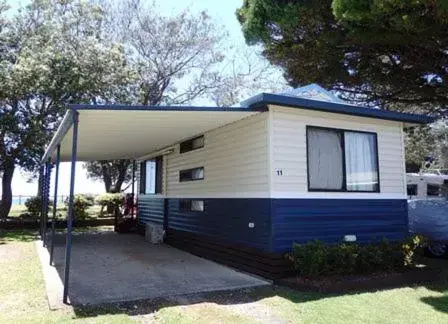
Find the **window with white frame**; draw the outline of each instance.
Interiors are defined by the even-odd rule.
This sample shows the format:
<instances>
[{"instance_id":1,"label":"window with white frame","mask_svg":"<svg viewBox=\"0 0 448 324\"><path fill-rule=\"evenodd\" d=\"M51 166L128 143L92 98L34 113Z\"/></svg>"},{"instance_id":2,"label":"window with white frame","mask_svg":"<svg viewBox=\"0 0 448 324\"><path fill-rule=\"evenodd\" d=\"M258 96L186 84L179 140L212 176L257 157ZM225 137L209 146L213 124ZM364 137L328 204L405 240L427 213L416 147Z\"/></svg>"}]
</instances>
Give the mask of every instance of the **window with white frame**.
<instances>
[{"instance_id":1,"label":"window with white frame","mask_svg":"<svg viewBox=\"0 0 448 324\"><path fill-rule=\"evenodd\" d=\"M377 147L377 134L369 132L356 131L308 126L307 131L308 191L364 192L379 192L378 148Z\"/></svg>"}]
</instances>

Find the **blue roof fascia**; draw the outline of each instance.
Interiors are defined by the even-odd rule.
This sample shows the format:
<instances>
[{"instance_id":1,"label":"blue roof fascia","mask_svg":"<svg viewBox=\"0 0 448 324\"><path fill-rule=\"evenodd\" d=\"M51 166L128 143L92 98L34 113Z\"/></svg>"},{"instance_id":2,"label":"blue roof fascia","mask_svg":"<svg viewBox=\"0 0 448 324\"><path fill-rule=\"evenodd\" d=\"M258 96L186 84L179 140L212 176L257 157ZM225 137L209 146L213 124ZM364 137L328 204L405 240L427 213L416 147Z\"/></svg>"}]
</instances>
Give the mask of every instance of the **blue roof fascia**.
<instances>
[{"instance_id":1,"label":"blue roof fascia","mask_svg":"<svg viewBox=\"0 0 448 324\"><path fill-rule=\"evenodd\" d=\"M41 160L41 163L45 163L49 159L50 159L53 153L56 149L72 126L73 124L73 115L77 111L68 109L66 112L60 125L56 131L51 141L46 149L44 154Z\"/></svg>"},{"instance_id":2,"label":"blue roof fascia","mask_svg":"<svg viewBox=\"0 0 448 324\"><path fill-rule=\"evenodd\" d=\"M254 107L218 107L196 106L156 106L134 105L101 105L79 104L73 104L68 107L73 110L98 110L131 111L193 111L216 112L260 112L267 111L267 107L260 106Z\"/></svg>"},{"instance_id":3,"label":"blue roof fascia","mask_svg":"<svg viewBox=\"0 0 448 324\"><path fill-rule=\"evenodd\" d=\"M244 105L251 108L256 108L265 107L270 104L306 109L357 116L404 122L423 124L434 122L436 119L431 116L397 112L351 105L328 102L316 100L278 95L266 93L262 93L243 102Z\"/></svg>"}]
</instances>

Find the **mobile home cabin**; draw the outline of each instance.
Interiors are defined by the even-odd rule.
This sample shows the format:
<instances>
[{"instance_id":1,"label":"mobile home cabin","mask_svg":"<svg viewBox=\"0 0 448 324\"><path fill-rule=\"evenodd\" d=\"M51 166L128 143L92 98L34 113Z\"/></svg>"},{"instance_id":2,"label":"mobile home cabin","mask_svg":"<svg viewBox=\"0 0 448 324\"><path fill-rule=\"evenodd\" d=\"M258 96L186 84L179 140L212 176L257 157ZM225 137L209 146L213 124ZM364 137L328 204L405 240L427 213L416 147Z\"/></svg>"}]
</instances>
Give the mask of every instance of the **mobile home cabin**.
<instances>
[{"instance_id":1,"label":"mobile home cabin","mask_svg":"<svg viewBox=\"0 0 448 324\"><path fill-rule=\"evenodd\" d=\"M284 253L290 251L294 242L303 243L316 239L331 243L346 240L364 243L383 238L394 240L402 239L407 235L408 222L404 142L404 128L432 121L429 117L350 105L339 102L316 100L305 96L261 94L242 103L240 107L167 107L73 106L72 111L79 114L79 138L78 157L82 160L130 158L138 161L138 222L143 229L148 224L157 224L165 229L167 242L173 245L207 257L265 275L274 276L279 275ZM45 158L51 157L57 143L63 143L62 157L68 159L71 155L71 136L63 136L71 131L61 126L60 135L56 134Z\"/></svg>"}]
</instances>

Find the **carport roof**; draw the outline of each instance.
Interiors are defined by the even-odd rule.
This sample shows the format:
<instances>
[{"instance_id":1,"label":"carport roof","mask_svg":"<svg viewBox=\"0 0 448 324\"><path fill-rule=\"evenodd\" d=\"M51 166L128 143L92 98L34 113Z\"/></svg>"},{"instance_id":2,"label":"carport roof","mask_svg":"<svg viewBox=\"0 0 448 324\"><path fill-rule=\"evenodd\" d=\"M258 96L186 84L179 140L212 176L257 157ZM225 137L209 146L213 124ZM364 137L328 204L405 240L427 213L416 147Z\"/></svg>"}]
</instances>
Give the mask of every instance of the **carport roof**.
<instances>
[{"instance_id":1,"label":"carport roof","mask_svg":"<svg viewBox=\"0 0 448 324\"><path fill-rule=\"evenodd\" d=\"M262 108L198 107L172 106L135 106L113 105L102 106L96 105L70 105L59 127L47 148L41 161L55 160L57 145L61 144L61 161L70 161L72 153L73 127L74 115L78 114L78 123L77 161L85 161L123 159L137 159L149 153L162 149L179 141L193 137L215 128L220 127L266 110Z\"/></svg>"},{"instance_id":2,"label":"carport roof","mask_svg":"<svg viewBox=\"0 0 448 324\"><path fill-rule=\"evenodd\" d=\"M61 145L61 161L71 161L73 135L72 134L73 116L78 114L79 128L78 134L77 161L87 161L121 159L137 159L147 154L164 148L172 144L250 116L267 110L269 105L279 105L301 109L322 111L327 112L403 122L405 126L413 126L419 124L433 122L433 118L429 116L409 114L324 101L280 95L262 93L243 102L241 107L207 107L185 106L146 106L124 105L71 105L42 158L42 162L55 159L56 146Z\"/></svg>"}]
</instances>

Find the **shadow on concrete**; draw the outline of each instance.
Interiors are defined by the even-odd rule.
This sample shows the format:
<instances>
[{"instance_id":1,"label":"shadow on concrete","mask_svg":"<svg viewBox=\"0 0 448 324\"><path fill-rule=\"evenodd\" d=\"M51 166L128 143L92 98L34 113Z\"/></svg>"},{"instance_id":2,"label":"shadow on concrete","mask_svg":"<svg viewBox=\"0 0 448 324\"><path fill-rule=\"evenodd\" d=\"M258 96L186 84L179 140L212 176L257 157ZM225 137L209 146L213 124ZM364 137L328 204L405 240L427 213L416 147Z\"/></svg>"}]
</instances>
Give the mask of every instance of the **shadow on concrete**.
<instances>
[{"instance_id":1,"label":"shadow on concrete","mask_svg":"<svg viewBox=\"0 0 448 324\"><path fill-rule=\"evenodd\" d=\"M145 241L144 237L134 234L119 234L109 231L105 232L100 231L84 233L74 233L71 258L69 289L69 298L72 305L97 305L139 300L144 300L162 298L179 295L238 289L269 285L264 279L236 271L230 268L185 252L164 244L158 245L152 245ZM64 280L65 253L65 235L59 234L55 236L54 249L54 264L56 271L51 280L60 282ZM46 246L48 253L51 245L50 240ZM49 301L56 300L49 295ZM47 288L47 295L50 294Z\"/></svg>"}]
</instances>

